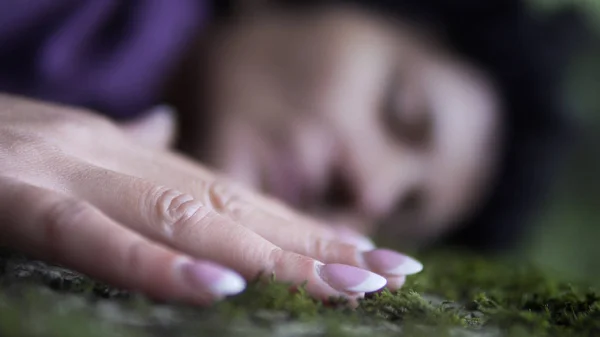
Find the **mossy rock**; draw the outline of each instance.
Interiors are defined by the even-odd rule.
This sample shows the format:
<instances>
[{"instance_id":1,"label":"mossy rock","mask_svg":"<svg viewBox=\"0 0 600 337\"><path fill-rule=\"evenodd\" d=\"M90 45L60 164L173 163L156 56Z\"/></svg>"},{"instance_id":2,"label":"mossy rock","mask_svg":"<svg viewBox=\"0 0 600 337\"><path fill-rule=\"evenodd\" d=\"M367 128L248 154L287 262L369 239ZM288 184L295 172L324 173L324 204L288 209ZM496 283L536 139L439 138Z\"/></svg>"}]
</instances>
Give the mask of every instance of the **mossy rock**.
<instances>
[{"instance_id":1,"label":"mossy rock","mask_svg":"<svg viewBox=\"0 0 600 337\"><path fill-rule=\"evenodd\" d=\"M600 298L594 289L560 281L527 264L498 261L457 253L441 252L420 257L426 266L425 272L410 278L404 288L395 294L386 291L370 296L353 311L337 301L327 305L311 300L303 291L291 293L286 285L275 282L268 284L255 283L243 294L209 308L195 308L187 306L152 302L139 295L113 289L70 271L6 253L0 254L0 336L257 336L543 336L600 336Z\"/></svg>"}]
</instances>

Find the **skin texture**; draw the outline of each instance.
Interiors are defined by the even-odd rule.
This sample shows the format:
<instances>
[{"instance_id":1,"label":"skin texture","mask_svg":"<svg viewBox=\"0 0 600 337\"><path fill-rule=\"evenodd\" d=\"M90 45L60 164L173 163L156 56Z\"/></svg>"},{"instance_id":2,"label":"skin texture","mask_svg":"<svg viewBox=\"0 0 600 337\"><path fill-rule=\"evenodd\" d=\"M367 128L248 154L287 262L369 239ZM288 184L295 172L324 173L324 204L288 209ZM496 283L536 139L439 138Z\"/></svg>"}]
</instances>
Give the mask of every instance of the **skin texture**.
<instances>
[{"instance_id":1,"label":"skin texture","mask_svg":"<svg viewBox=\"0 0 600 337\"><path fill-rule=\"evenodd\" d=\"M384 286L388 280L395 284L406 275L420 271L422 266L414 260L392 252L393 267L372 259L389 251L359 249L357 242L367 240L354 233L351 240L342 241L334 230L275 201L248 191L184 157L165 149L170 139L168 117L156 111L145 120L135 121L120 127L90 112L0 94L0 245L69 267L114 285L142 291L156 298L205 304L243 290L245 281L274 273L278 280L298 285L308 280L307 291L316 298L323 299L340 296L355 299ZM162 137L148 140L147 134L153 133ZM156 125L163 125L163 130L157 133Z\"/></svg>"},{"instance_id":2,"label":"skin texture","mask_svg":"<svg viewBox=\"0 0 600 337\"><path fill-rule=\"evenodd\" d=\"M412 246L427 242L446 232L476 209L494 175L500 140L499 106L493 85L485 74L463 61L440 43L412 28L351 8L334 8L313 12L259 11L220 26L203 51L209 55L201 69L205 69L206 101L190 113L209 110L213 119L209 133L192 152L203 160L246 186L269 194L333 223L352 227L357 231L372 234L380 224L400 242Z\"/></svg>"}]
</instances>

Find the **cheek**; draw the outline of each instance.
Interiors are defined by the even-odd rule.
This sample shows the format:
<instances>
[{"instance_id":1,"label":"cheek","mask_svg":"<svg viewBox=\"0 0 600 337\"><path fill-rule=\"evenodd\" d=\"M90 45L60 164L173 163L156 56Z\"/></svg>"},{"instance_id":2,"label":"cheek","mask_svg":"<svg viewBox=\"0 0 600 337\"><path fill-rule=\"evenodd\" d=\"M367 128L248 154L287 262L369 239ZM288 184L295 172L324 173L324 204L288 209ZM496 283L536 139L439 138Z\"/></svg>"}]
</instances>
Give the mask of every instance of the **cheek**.
<instances>
[{"instance_id":1,"label":"cheek","mask_svg":"<svg viewBox=\"0 0 600 337\"><path fill-rule=\"evenodd\" d=\"M480 202L488 184L493 171L497 149L497 139L499 108L492 88L483 78L459 69L452 68L438 73L435 79L430 85L430 100L432 108L436 115L435 146L432 152L429 170L431 194L434 196L431 205L431 221L443 224L459 222L473 210Z\"/></svg>"}]
</instances>

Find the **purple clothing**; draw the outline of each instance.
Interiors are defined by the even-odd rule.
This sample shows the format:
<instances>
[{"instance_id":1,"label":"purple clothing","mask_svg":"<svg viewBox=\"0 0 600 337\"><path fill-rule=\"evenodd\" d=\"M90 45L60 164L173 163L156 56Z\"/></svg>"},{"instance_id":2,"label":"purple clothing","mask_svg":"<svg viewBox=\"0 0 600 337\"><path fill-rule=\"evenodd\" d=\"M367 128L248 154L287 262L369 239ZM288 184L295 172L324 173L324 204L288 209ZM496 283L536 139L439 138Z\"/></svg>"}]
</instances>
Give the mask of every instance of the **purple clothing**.
<instances>
[{"instance_id":1,"label":"purple clothing","mask_svg":"<svg viewBox=\"0 0 600 337\"><path fill-rule=\"evenodd\" d=\"M161 99L160 95L168 75L172 72L200 29L208 11L207 0L1 0L0 5L0 92L12 93L49 101L90 108L118 119L132 118L144 111Z\"/></svg>"}]
</instances>

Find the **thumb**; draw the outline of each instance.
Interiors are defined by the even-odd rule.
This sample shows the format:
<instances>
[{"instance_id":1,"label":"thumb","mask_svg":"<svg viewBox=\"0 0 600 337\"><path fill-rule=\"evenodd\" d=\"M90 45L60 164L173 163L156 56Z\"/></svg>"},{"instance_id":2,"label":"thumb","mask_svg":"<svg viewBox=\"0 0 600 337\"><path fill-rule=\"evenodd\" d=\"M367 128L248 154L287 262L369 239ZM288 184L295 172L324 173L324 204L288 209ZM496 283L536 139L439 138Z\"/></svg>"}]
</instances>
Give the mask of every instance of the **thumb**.
<instances>
[{"instance_id":1,"label":"thumb","mask_svg":"<svg viewBox=\"0 0 600 337\"><path fill-rule=\"evenodd\" d=\"M164 149L169 148L172 144L174 140L176 132L176 120L175 111L170 105L157 105L146 112L143 117L123 123L120 126L124 132L136 141L146 146L155 148Z\"/></svg>"}]
</instances>

